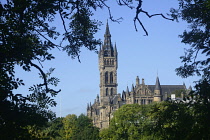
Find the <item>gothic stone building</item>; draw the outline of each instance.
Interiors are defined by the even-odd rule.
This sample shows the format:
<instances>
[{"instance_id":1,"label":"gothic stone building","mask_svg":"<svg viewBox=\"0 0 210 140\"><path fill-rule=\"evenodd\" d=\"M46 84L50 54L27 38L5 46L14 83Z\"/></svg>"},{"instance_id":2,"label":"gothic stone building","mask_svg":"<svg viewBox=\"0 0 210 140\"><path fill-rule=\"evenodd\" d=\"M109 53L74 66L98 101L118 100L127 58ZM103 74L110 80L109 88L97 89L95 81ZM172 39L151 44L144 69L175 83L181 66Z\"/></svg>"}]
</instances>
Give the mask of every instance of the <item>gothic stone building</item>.
<instances>
[{"instance_id":1,"label":"gothic stone building","mask_svg":"<svg viewBox=\"0 0 210 140\"><path fill-rule=\"evenodd\" d=\"M182 89L186 90L185 85L160 85L159 79L157 76L155 85L146 85L143 78L141 84L138 75L136 78L136 84L132 86L130 91L127 86L126 91L123 91L122 94L117 94L117 80L118 54L117 50L116 45L113 47L111 40L111 35L109 29L108 22L106 26L106 31L104 35L104 43L100 49L98 56L99 58L100 83L100 97L98 94L93 104L88 104L87 109L87 116L93 120L93 124L98 127L102 129L103 128L107 128L112 117L114 112L124 104L132 104L136 103L141 105L148 104L152 102L158 102L166 100L167 96L172 92L176 90Z\"/></svg>"}]
</instances>

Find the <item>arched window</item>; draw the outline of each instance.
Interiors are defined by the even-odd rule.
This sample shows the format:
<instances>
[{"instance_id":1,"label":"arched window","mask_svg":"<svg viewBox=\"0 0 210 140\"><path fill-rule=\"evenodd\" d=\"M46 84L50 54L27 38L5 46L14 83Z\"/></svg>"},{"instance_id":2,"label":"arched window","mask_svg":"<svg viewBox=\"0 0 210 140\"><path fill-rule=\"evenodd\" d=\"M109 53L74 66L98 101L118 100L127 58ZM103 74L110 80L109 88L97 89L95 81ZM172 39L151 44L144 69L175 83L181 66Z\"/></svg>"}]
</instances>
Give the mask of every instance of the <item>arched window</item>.
<instances>
[{"instance_id":1,"label":"arched window","mask_svg":"<svg viewBox=\"0 0 210 140\"><path fill-rule=\"evenodd\" d=\"M105 72L105 83L108 83L108 72Z\"/></svg>"},{"instance_id":2,"label":"arched window","mask_svg":"<svg viewBox=\"0 0 210 140\"><path fill-rule=\"evenodd\" d=\"M106 88L106 96L108 96L108 88Z\"/></svg>"},{"instance_id":3,"label":"arched window","mask_svg":"<svg viewBox=\"0 0 210 140\"><path fill-rule=\"evenodd\" d=\"M113 95L113 88L111 88L110 93L110 95Z\"/></svg>"},{"instance_id":4,"label":"arched window","mask_svg":"<svg viewBox=\"0 0 210 140\"><path fill-rule=\"evenodd\" d=\"M113 83L113 72L111 72L110 75L110 83Z\"/></svg>"},{"instance_id":5,"label":"arched window","mask_svg":"<svg viewBox=\"0 0 210 140\"><path fill-rule=\"evenodd\" d=\"M107 61L107 65L110 65L109 60L108 58Z\"/></svg>"}]
</instances>

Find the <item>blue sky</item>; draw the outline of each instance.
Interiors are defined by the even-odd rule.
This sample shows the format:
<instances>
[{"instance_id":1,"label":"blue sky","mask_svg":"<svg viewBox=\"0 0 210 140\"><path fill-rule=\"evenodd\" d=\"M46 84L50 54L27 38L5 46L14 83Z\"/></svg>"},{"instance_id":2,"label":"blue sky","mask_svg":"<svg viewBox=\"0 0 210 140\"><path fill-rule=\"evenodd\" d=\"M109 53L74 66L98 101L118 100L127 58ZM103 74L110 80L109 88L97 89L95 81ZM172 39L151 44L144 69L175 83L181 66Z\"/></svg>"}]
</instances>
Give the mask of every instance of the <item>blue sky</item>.
<instances>
[{"instance_id":1,"label":"blue sky","mask_svg":"<svg viewBox=\"0 0 210 140\"><path fill-rule=\"evenodd\" d=\"M112 1L107 4L111 5L111 10L114 18L118 18L122 16L124 20L120 24L109 21L109 26L112 37L113 45L116 41L118 52L118 93L122 93L122 91L126 89L127 85L130 88L132 84L135 84L135 79L138 75L140 79L144 78L147 85L155 84L157 72L160 80L160 83L164 85L169 84L181 84L185 83L188 88L190 85L194 85L193 81L197 80L197 77L191 77L184 80L176 75L175 68L179 67L181 64L180 56L184 55L184 48L189 46L181 43L181 39L177 37L187 28L187 24L181 20L179 23L166 20L160 17L149 18L142 14L140 17L145 27L149 33L149 36L144 36L145 34L139 25L136 33L133 23L133 19L135 15L135 10L130 10L125 7L121 7L117 6L115 1ZM73 60L64 52L56 50L51 51L57 59L43 64L45 71L51 67L56 68L53 76L60 78L60 82L56 89L62 89L61 93L55 98L58 104L55 108L51 109L56 112L57 116L65 116L68 114L76 114L78 115L82 113L86 114L86 107L88 102L93 102L97 94L99 94L99 80L98 57L96 53L88 51L87 49L83 48L81 54L81 63L78 62L77 59ZM177 0L145 0L143 4L143 8L150 13L162 13L164 14L168 13L171 7L178 7ZM17 74L27 83L26 86L20 88L17 92L20 93L27 93L29 86L39 81L36 68L31 72L24 72L19 68L17 66ZM103 22L101 29L94 37L103 39L105 31L106 22L109 17L108 10L105 8L97 12L94 17ZM61 28L59 19L56 23L57 27Z\"/></svg>"}]
</instances>

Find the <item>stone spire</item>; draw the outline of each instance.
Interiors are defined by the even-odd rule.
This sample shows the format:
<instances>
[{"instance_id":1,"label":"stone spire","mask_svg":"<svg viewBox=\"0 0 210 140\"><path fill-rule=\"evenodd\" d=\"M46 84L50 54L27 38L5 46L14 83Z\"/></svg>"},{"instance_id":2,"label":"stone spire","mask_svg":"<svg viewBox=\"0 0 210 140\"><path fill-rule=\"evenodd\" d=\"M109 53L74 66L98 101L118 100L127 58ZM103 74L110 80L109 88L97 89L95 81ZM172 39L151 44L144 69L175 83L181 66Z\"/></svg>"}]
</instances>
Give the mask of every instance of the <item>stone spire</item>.
<instances>
[{"instance_id":1,"label":"stone spire","mask_svg":"<svg viewBox=\"0 0 210 140\"><path fill-rule=\"evenodd\" d=\"M108 21L107 21L105 34L104 35L104 46L111 45L111 36L109 28Z\"/></svg>"},{"instance_id":2,"label":"stone spire","mask_svg":"<svg viewBox=\"0 0 210 140\"><path fill-rule=\"evenodd\" d=\"M156 83L154 91L155 95L154 96L154 101L157 102L155 101L159 102L162 101L162 97L161 88L158 76L157 75L156 82Z\"/></svg>"},{"instance_id":3,"label":"stone spire","mask_svg":"<svg viewBox=\"0 0 210 140\"><path fill-rule=\"evenodd\" d=\"M109 28L108 21L107 19L106 30L104 36L105 37L111 37L110 31Z\"/></svg>"},{"instance_id":4,"label":"stone spire","mask_svg":"<svg viewBox=\"0 0 210 140\"><path fill-rule=\"evenodd\" d=\"M111 42L111 36L109 28L108 21L107 21L105 34L104 35L104 41L103 48L102 48L104 51L104 56L107 57L113 57L114 55L114 50L113 46Z\"/></svg>"},{"instance_id":5,"label":"stone spire","mask_svg":"<svg viewBox=\"0 0 210 140\"><path fill-rule=\"evenodd\" d=\"M155 88L154 90L161 90L161 88L158 76L157 75Z\"/></svg>"}]
</instances>

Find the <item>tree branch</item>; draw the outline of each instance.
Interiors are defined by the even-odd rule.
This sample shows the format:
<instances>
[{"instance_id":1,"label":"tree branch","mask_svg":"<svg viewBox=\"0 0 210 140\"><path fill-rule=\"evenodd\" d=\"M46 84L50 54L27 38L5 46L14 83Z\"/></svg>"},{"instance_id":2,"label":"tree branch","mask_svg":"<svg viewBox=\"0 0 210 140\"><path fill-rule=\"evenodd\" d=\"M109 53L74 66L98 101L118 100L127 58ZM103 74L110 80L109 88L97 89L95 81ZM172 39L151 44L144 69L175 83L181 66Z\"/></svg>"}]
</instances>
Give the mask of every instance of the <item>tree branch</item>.
<instances>
[{"instance_id":1,"label":"tree branch","mask_svg":"<svg viewBox=\"0 0 210 140\"><path fill-rule=\"evenodd\" d=\"M102 0L100 0L103 5L108 9L110 20L114 22L120 23L123 18L121 17L117 19L114 19L111 13L111 8Z\"/></svg>"},{"instance_id":2,"label":"tree branch","mask_svg":"<svg viewBox=\"0 0 210 140\"><path fill-rule=\"evenodd\" d=\"M46 90L46 94L47 93L51 92L58 93L62 90L56 91L48 88L47 78L45 74L41 68L37 65L33 63L30 61L29 64L39 70L43 78L44 82L43 84L39 84L39 86L45 86Z\"/></svg>"},{"instance_id":3,"label":"tree branch","mask_svg":"<svg viewBox=\"0 0 210 140\"><path fill-rule=\"evenodd\" d=\"M162 13L158 14L155 14L149 15L149 13L141 9L141 12L145 13L149 18L153 17L154 16L161 16L165 19L169 20L174 21L174 19L165 17Z\"/></svg>"},{"instance_id":4,"label":"tree branch","mask_svg":"<svg viewBox=\"0 0 210 140\"><path fill-rule=\"evenodd\" d=\"M61 50L59 49L62 48L63 47L55 44L47 38L36 29L34 29L36 32L46 40L53 44L56 48L57 46L57 49ZM60 48L59 48L59 47L60 47Z\"/></svg>"},{"instance_id":5,"label":"tree branch","mask_svg":"<svg viewBox=\"0 0 210 140\"><path fill-rule=\"evenodd\" d=\"M69 42L71 42L70 39L70 35L68 33L65 23L64 19L61 12L61 2L59 2L59 14L61 18L62 22L66 35ZM77 51L75 51L77 57L79 62L81 63L79 55ZM76 3L77 7L76 5L78 11L79 11L78 2L80 1L77 1ZM73 49L74 51L74 48Z\"/></svg>"},{"instance_id":6,"label":"tree branch","mask_svg":"<svg viewBox=\"0 0 210 140\"><path fill-rule=\"evenodd\" d=\"M120 6L124 6L124 5L127 6L128 8L133 9L134 7L130 5L129 5L129 2L127 2L125 0L117 0L118 5L120 5ZM121 2L121 1L123 1ZM124 2L122 3L122 2Z\"/></svg>"},{"instance_id":7,"label":"tree branch","mask_svg":"<svg viewBox=\"0 0 210 140\"><path fill-rule=\"evenodd\" d=\"M144 31L147 37L148 35L148 33L146 29L143 24L139 18L139 14L142 13L146 14L147 16L147 17L151 18L155 16L162 16L162 18L169 20L173 20L171 21L175 20L170 18L165 17L162 13L160 14L153 14L151 15L147 12L143 10L142 10L141 6L142 8L142 0L137 1L139 2L136 8L136 14L134 18L134 22L135 30L138 31L137 29L136 22L137 21L138 21Z\"/></svg>"}]
</instances>

